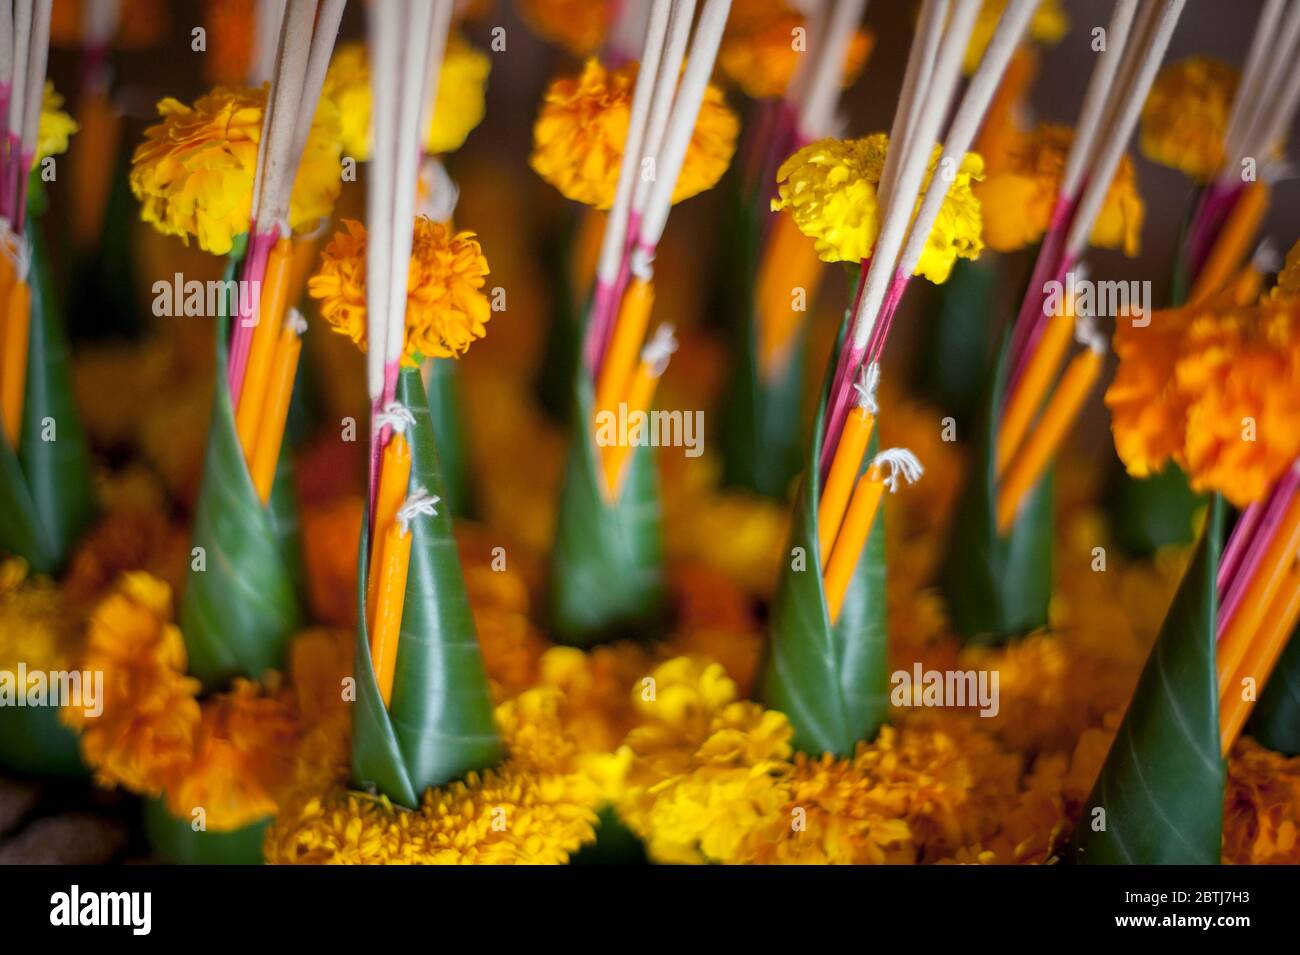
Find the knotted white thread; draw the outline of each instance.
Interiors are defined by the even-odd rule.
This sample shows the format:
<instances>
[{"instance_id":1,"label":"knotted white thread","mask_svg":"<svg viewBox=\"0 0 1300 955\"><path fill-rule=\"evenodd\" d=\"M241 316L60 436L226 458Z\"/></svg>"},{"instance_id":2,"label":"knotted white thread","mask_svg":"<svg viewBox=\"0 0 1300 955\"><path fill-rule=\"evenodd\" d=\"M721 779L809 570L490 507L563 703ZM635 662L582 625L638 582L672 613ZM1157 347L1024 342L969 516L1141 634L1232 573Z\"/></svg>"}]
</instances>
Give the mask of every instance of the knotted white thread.
<instances>
[{"instance_id":1,"label":"knotted white thread","mask_svg":"<svg viewBox=\"0 0 1300 955\"><path fill-rule=\"evenodd\" d=\"M31 261L31 248L28 238L14 233L5 222L0 227L0 248L12 264L18 277L26 281L29 273Z\"/></svg>"},{"instance_id":2,"label":"knotted white thread","mask_svg":"<svg viewBox=\"0 0 1300 955\"><path fill-rule=\"evenodd\" d=\"M459 187L450 176L442 162L429 156L422 168L422 178L427 191L421 212L436 223L450 223L459 200Z\"/></svg>"},{"instance_id":3,"label":"knotted white thread","mask_svg":"<svg viewBox=\"0 0 1300 955\"><path fill-rule=\"evenodd\" d=\"M290 331L299 336L303 335L308 328L308 324L305 318L298 309L295 307L289 309L285 323L285 328Z\"/></svg>"},{"instance_id":4,"label":"knotted white thread","mask_svg":"<svg viewBox=\"0 0 1300 955\"><path fill-rule=\"evenodd\" d=\"M1077 342L1085 346L1097 354L1103 354L1106 349L1106 339L1094 317L1090 315L1077 315L1075 323L1075 337Z\"/></svg>"},{"instance_id":5,"label":"knotted white thread","mask_svg":"<svg viewBox=\"0 0 1300 955\"><path fill-rule=\"evenodd\" d=\"M436 504L441 500L438 496L429 494L424 487L417 487L416 491L407 499L397 512L396 518L400 525L403 533L409 532L410 523L418 516L437 516Z\"/></svg>"},{"instance_id":6,"label":"knotted white thread","mask_svg":"<svg viewBox=\"0 0 1300 955\"><path fill-rule=\"evenodd\" d=\"M1261 273L1268 274L1277 272L1283 266L1283 259L1272 237L1265 237L1260 243L1252 256L1251 263L1254 268Z\"/></svg>"},{"instance_id":7,"label":"knotted white thread","mask_svg":"<svg viewBox=\"0 0 1300 955\"><path fill-rule=\"evenodd\" d=\"M872 468L877 470L888 467L890 473L881 482L892 492L897 491L900 476L909 484L915 483L924 472L920 461L910 450L903 448L892 448L879 453L872 461Z\"/></svg>"},{"instance_id":8,"label":"knotted white thread","mask_svg":"<svg viewBox=\"0 0 1300 955\"><path fill-rule=\"evenodd\" d=\"M859 380L852 385L858 394L858 405L873 415L879 411L876 396L881 375L878 362L870 362L863 368Z\"/></svg>"},{"instance_id":9,"label":"knotted white thread","mask_svg":"<svg viewBox=\"0 0 1300 955\"><path fill-rule=\"evenodd\" d=\"M679 344L675 336L674 326L669 323L664 323L657 328L649 341L642 350L640 356L642 361L650 365L653 376L658 377L662 375L668 366L671 356L676 352Z\"/></svg>"},{"instance_id":10,"label":"knotted white thread","mask_svg":"<svg viewBox=\"0 0 1300 955\"><path fill-rule=\"evenodd\" d=\"M630 259L630 269L633 275L645 282L650 282L653 278L654 249L638 243L632 251Z\"/></svg>"},{"instance_id":11,"label":"knotted white thread","mask_svg":"<svg viewBox=\"0 0 1300 955\"><path fill-rule=\"evenodd\" d=\"M413 413L404 405L397 401L393 401L384 406L383 410L375 416L375 427L380 428L390 428L397 433L405 433L406 429L414 425L415 421Z\"/></svg>"}]
</instances>

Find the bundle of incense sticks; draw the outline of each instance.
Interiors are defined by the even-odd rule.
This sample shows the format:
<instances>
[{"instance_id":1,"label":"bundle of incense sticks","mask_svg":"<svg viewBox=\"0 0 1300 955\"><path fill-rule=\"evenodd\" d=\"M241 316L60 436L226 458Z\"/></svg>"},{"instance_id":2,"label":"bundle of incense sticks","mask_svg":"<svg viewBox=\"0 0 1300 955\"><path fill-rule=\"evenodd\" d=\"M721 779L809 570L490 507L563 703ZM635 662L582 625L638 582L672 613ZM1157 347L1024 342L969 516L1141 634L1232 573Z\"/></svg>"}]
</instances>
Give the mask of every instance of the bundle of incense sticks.
<instances>
[{"instance_id":1,"label":"bundle of incense sticks","mask_svg":"<svg viewBox=\"0 0 1300 955\"><path fill-rule=\"evenodd\" d=\"M289 6L279 25L279 41L273 64L258 153L249 240L241 278L251 293L239 296L239 309L231 336L228 379L239 439L257 492L263 503L268 501L278 458L304 330L300 317L290 313L294 249L288 218L293 182L311 127L346 0L302 0Z\"/></svg>"},{"instance_id":2,"label":"bundle of incense sticks","mask_svg":"<svg viewBox=\"0 0 1300 955\"><path fill-rule=\"evenodd\" d=\"M695 0L655 0L650 9L615 199L606 221L584 347L584 365L596 383L596 413L626 407L628 412L647 411L671 351L671 329L657 331L649 344L644 346L654 297L653 260L672 206L672 195L707 87L730 8L730 0L706 0L691 37ZM616 500L628 456L619 447L601 447L607 494ZM654 159L655 176L651 180L639 174L643 159Z\"/></svg>"},{"instance_id":3,"label":"bundle of incense sticks","mask_svg":"<svg viewBox=\"0 0 1300 955\"><path fill-rule=\"evenodd\" d=\"M760 181L766 187L758 191L758 200L765 203L771 191L779 158L832 133L840 90L840 79L853 35L866 7L866 0L836 0L833 6L818 4L810 28L811 47L801 62L780 107L781 122L772 125L770 143L760 144ZM800 233L792 216L763 215L764 237L755 296L759 369L768 379L785 365L806 312L792 308L791 289L804 288L811 292L823 268L812 243Z\"/></svg>"},{"instance_id":4,"label":"bundle of incense sticks","mask_svg":"<svg viewBox=\"0 0 1300 955\"><path fill-rule=\"evenodd\" d=\"M28 275L30 258L24 235L28 174L35 156L47 64L52 0L0 0L0 114L7 116L7 138L0 148L0 310L0 420L6 440L16 449L20 439L26 388L31 320Z\"/></svg>"},{"instance_id":5,"label":"bundle of incense sticks","mask_svg":"<svg viewBox=\"0 0 1300 955\"><path fill-rule=\"evenodd\" d=\"M423 134L428 130L452 16L453 0L394 0L369 7L369 46L374 150L367 191L367 384L372 403L370 489L370 552L367 605L372 661L385 704L391 695L410 554L410 522L416 515L433 513L438 500L423 489L410 490L411 456L405 432L415 421L410 411L394 400L404 342L409 270Z\"/></svg>"},{"instance_id":6,"label":"bundle of incense sticks","mask_svg":"<svg viewBox=\"0 0 1300 955\"><path fill-rule=\"evenodd\" d=\"M1223 286L1246 257L1268 207L1269 183L1280 171L1275 159L1285 134L1300 108L1300 0L1266 0L1249 48L1225 133L1223 160L1218 176L1203 192L1193 217L1183 255L1187 269L1194 280L1189 301L1202 301Z\"/></svg>"}]
</instances>

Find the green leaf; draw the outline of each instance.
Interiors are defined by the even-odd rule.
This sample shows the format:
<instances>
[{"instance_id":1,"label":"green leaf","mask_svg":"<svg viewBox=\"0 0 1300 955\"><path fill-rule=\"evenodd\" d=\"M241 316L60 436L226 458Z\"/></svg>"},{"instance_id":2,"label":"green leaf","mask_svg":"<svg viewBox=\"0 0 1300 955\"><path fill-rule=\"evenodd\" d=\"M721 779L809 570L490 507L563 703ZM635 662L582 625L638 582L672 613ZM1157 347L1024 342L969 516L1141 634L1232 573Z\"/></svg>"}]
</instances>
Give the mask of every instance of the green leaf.
<instances>
[{"instance_id":1,"label":"green leaf","mask_svg":"<svg viewBox=\"0 0 1300 955\"><path fill-rule=\"evenodd\" d=\"M358 578L359 602L356 654L357 699L353 711L353 782L362 789L375 789L397 803L414 809L423 791L497 764L503 754L448 509L440 505L435 516L418 518L411 523L411 554L390 708L385 708L374 673L367 625L366 588L370 530L363 530ZM445 491L428 403L417 370L403 369L396 396L412 413L416 422L406 433L411 452L410 493L421 487L445 501Z\"/></svg>"},{"instance_id":2,"label":"green leaf","mask_svg":"<svg viewBox=\"0 0 1300 955\"><path fill-rule=\"evenodd\" d=\"M431 359L429 363L428 400L435 442L439 453L449 505L453 515L459 517L467 516L473 513L469 452L466 444L459 395L457 361L450 359Z\"/></svg>"},{"instance_id":3,"label":"green leaf","mask_svg":"<svg viewBox=\"0 0 1300 955\"><path fill-rule=\"evenodd\" d=\"M29 221L31 260L29 279L31 289L29 351L21 439L16 456L6 440L0 440L0 547L25 558L35 572L55 574L65 565L73 546L93 518L95 510L92 489L90 455L73 399L68 347L52 283L39 221Z\"/></svg>"},{"instance_id":4,"label":"green leaf","mask_svg":"<svg viewBox=\"0 0 1300 955\"><path fill-rule=\"evenodd\" d=\"M1205 497L1192 491L1185 473L1172 461L1151 477L1141 479L1130 476L1117 460L1112 465L1112 474L1105 495L1111 530L1120 546L1134 556L1146 556L1163 547L1174 544L1190 544L1195 538L1196 517L1205 505Z\"/></svg>"},{"instance_id":5,"label":"green leaf","mask_svg":"<svg viewBox=\"0 0 1300 955\"><path fill-rule=\"evenodd\" d=\"M760 681L760 698L767 706L785 712L795 730L795 748L815 756L827 752L844 757L852 755L858 741L869 740L889 717L885 577L886 568L884 506L880 508L848 588L837 623L831 626L820 567L818 508L823 422L830 385L838 355L831 359L796 500L789 543L783 556L783 568L771 614L770 642ZM874 433L859 473L864 472L879 445Z\"/></svg>"},{"instance_id":6,"label":"green leaf","mask_svg":"<svg viewBox=\"0 0 1300 955\"><path fill-rule=\"evenodd\" d=\"M649 446L636 447L630 455L628 475L619 500L611 506L604 499L592 426L593 387L585 374L578 376L573 419L574 432L560 502L548 586L548 606L553 635L561 642L583 646L622 636L644 636L663 622L665 587L661 534L661 510L654 459Z\"/></svg>"},{"instance_id":7,"label":"green leaf","mask_svg":"<svg viewBox=\"0 0 1300 955\"><path fill-rule=\"evenodd\" d=\"M972 469L956 515L941 580L952 625L964 637L981 642L998 643L1046 624L1052 584L1052 477L1050 469L1026 498L1008 534L998 534L996 514L997 483L995 473L997 431L1006 372L1007 345L1004 341L988 384Z\"/></svg>"},{"instance_id":8,"label":"green leaf","mask_svg":"<svg viewBox=\"0 0 1300 955\"><path fill-rule=\"evenodd\" d=\"M1296 628L1267 682L1253 713L1249 727L1249 734L1265 747L1288 756L1300 756L1300 627Z\"/></svg>"},{"instance_id":9,"label":"green leaf","mask_svg":"<svg viewBox=\"0 0 1300 955\"><path fill-rule=\"evenodd\" d=\"M0 767L19 773L47 778L81 778L89 774L80 756L78 736L59 720L59 707L51 706L19 707L6 706L0 709Z\"/></svg>"},{"instance_id":10,"label":"green leaf","mask_svg":"<svg viewBox=\"0 0 1300 955\"><path fill-rule=\"evenodd\" d=\"M257 865L263 863L263 845L265 833L271 822L270 817L235 830L225 831L195 831L190 820L174 817L160 799L147 799L144 804L144 826L150 845L159 856L170 863L190 865Z\"/></svg>"},{"instance_id":11,"label":"green leaf","mask_svg":"<svg viewBox=\"0 0 1300 955\"><path fill-rule=\"evenodd\" d=\"M268 506L263 506L253 485L237 434L227 380L227 318L223 314L217 324L217 358L213 405L203 477L195 512L192 548L203 548L201 571L193 554L180 612L180 623L186 644L189 670L209 690L222 689L235 675L259 679L268 669L282 669L288 642L304 621L299 592L300 564L291 459L283 446ZM239 258L232 254L224 276L227 282L236 278Z\"/></svg>"},{"instance_id":12,"label":"green leaf","mask_svg":"<svg viewBox=\"0 0 1300 955\"><path fill-rule=\"evenodd\" d=\"M587 309L587 296L572 288L572 248L580 230L579 217L588 214L588 210L575 208L565 228L542 250L549 281L549 322L542 360L535 386L542 407L556 421L567 421L572 409L572 383L579 367L582 335Z\"/></svg>"},{"instance_id":13,"label":"green leaf","mask_svg":"<svg viewBox=\"0 0 1300 955\"><path fill-rule=\"evenodd\" d=\"M954 263L949 280L937 287L923 282L928 314L933 316L931 333L923 337L918 369L921 386L940 406L951 411L961 427L968 423L970 410L978 407L983 379L982 369L987 368L999 259L987 258L978 261L960 260Z\"/></svg>"},{"instance_id":14,"label":"green leaf","mask_svg":"<svg viewBox=\"0 0 1300 955\"><path fill-rule=\"evenodd\" d=\"M1214 497L1202 539L1175 596L1104 765L1081 815L1070 854L1076 862L1091 864L1216 864L1220 861L1224 794L1224 765L1221 757L1216 660L1217 576L1225 508L1221 498ZM1096 809L1104 810L1104 831L1093 830Z\"/></svg>"}]
</instances>

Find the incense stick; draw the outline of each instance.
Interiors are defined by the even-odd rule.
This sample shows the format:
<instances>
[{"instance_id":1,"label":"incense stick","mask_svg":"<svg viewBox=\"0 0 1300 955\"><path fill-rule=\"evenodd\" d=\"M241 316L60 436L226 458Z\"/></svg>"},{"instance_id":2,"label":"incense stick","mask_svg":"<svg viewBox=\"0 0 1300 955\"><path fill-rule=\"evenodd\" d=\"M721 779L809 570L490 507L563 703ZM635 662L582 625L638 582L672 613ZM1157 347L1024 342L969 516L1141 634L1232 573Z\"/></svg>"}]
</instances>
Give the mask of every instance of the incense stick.
<instances>
[{"instance_id":1,"label":"incense stick","mask_svg":"<svg viewBox=\"0 0 1300 955\"><path fill-rule=\"evenodd\" d=\"M435 8L430 27L430 37L428 43L429 61L426 67L425 91L419 129L421 149L421 154L434 118L434 113L439 91L442 67L446 54L446 48L449 41L455 4L451 0L447 0Z\"/></svg>"},{"instance_id":2,"label":"incense stick","mask_svg":"<svg viewBox=\"0 0 1300 955\"><path fill-rule=\"evenodd\" d=\"M1100 141L1100 155L1090 164L1090 176L1081 197L1064 246L1064 258L1067 263L1077 258L1086 246L1113 176L1139 118L1140 113L1185 4L1185 0L1162 0L1153 16L1153 25L1149 42L1137 61L1129 84L1123 89L1120 108Z\"/></svg>"},{"instance_id":3,"label":"incense stick","mask_svg":"<svg viewBox=\"0 0 1300 955\"><path fill-rule=\"evenodd\" d=\"M669 23L667 39L659 63L641 151L641 159L657 157L662 145L664 135L672 113L675 94L685 56L697 0L674 0ZM632 202L633 217L640 218L654 185L654 179L637 175ZM635 239L630 233L628 239Z\"/></svg>"},{"instance_id":4,"label":"incense stick","mask_svg":"<svg viewBox=\"0 0 1300 955\"><path fill-rule=\"evenodd\" d=\"M390 273L392 218L391 185L394 174L393 160L396 125L396 67L399 61L400 33L399 11L395 6L386 3L370 5L369 55L372 92L372 143L371 179L367 193L367 382L369 395L373 402L382 401L384 381L384 358L386 351L388 297L385 280Z\"/></svg>"},{"instance_id":5,"label":"incense stick","mask_svg":"<svg viewBox=\"0 0 1300 955\"><path fill-rule=\"evenodd\" d=\"M827 135L832 125L847 53L857 24L861 21L867 0L836 0L828 25L825 41L818 45L818 58L810 78L798 120L799 133L810 141Z\"/></svg>"},{"instance_id":6,"label":"incense stick","mask_svg":"<svg viewBox=\"0 0 1300 955\"><path fill-rule=\"evenodd\" d=\"M707 87L729 13L731 0L707 0L696 28L685 70L680 83L662 145L656 161L656 179L640 222L638 242L642 250L652 252L662 235L672 204L672 196Z\"/></svg>"},{"instance_id":7,"label":"incense stick","mask_svg":"<svg viewBox=\"0 0 1300 955\"><path fill-rule=\"evenodd\" d=\"M809 0L810 9L806 15L806 33L811 45L797 61L795 69L783 95L784 103L796 112L806 98L811 76L822 57L827 39L827 28L830 15L830 0Z\"/></svg>"},{"instance_id":8,"label":"incense stick","mask_svg":"<svg viewBox=\"0 0 1300 955\"><path fill-rule=\"evenodd\" d=\"M311 130L325 78L336 40L346 0L322 0L309 53L301 99L298 110L292 148L290 152L290 168L296 170L300 162Z\"/></svg>"},{"instance_id":9,"label":"incense stick","mask_svg":"<svg viewBox=\"0 0 1300 955\"><path fill-rule=\"evenodd\" d=\"M1276 107L1277 96L1285 83L1288 68L1295 63L1296 49L1300 42L1300 2L1292 2L1286 10L1272 49L1266 59L1264 72L1254 98L1248 121L1243 124L1237 150L1232 163L1225 171L1225 175L1232 176L1245 158L1259 155L1271 145L1265 137Z\"/></svg>"},{"instance_id":10,"label":"incense stick","mask_svg":"<svg viewBox=\"0 0 1300 955\"><path fill-rule=\"evenodd\" d=\"M254 48L250 57L248 82L250 86L258 87L271 80L279 50L286 4L286 0L258 0L254 13L253 34Z\"/></svg>"},{"instance_id":11,"label":"incense stick","mask_svg":"<svg viewBox=\"0 0 1300 955\"><path fill-rule=\"evenodd\" d=\"M1239 142L1250 116L1253 103L1258 99L1261 86L1285 0L1265 0L1242 70L1240 82L1232 105L1224 140L1224 159L1226 165L1235 155ZM1229 172L1231 168L1225 168L1224 172Z\"/></svg>"},{"instance_id":12,"label":"incense stick","mask_svg":"<svg viewBox=\"0 0 1300 955\"><path fill-rule=\"evenodd\" d=\"M287 218L294 171L290 162L299 105L302 99L307 63L312 43L312 29L318 0L296 0L288 7L283 30L283 48L271 94L274 101L270 131L264 158L266 165L261 184L262 188L258 216L264 227L287 231Z\"/></svg>"}]
</instances>

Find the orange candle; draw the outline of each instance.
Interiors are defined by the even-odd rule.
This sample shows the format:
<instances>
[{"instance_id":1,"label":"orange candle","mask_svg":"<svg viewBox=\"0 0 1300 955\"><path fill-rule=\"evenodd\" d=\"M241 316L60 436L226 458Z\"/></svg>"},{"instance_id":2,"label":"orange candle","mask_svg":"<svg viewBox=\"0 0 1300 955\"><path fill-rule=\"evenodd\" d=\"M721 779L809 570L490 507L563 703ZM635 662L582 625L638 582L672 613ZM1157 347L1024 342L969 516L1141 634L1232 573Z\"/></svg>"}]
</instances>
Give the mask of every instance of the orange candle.
<instances>
[{"instance_id":1,"label":"orange candle","mask_svg":"<svg viewBox=\"0 0 1300 955\"><path fill-rule=\"evenodd\" d=\"M1235 671L1225 677L1220 670L1220 715L1222 752L1226 754L1231 748L1249 716L1255 701L1243 699L1242 682L1247 676L1255 679L1256 698L1264 687L1300 620L1300 568L1293 560L1285 575L1283 584L1274 595L1260 629L1251 642L1247 653Z\"/></svg>"},{"instance_id":2,"label":"orange candle","mask_svg":"<svg viewBox=\"0 0 1300 955\"><path fill-rule=\"evenodd\" d=\"M269 500L284 433L302 340L296 330L287 327L282 332L273 363L264 410L261 417L254 447L251 472L255 488L263 505Z\"/></svg>"},{"instance_id":3,"label":"orange candle","mask_svg":"<svg viewBox=\"0 0 1300 955\"><path fill-rule=\"evenodd\" d=\"M1067 353L1073 336L1074 314L1070 303L1063 314L1048 319L1042 336L1027 362L1024 371L1006 402L999 425L996 454L996 474L1001 476L1023 440L1031 422L1041 406Z\"/></svg>"},{"instance_id":4,"label":"orange candle","mask_svg":"<svg viewBox=\"0 0 1300 955\"><path fill-rule=\"evenodd\" d=\"M274 363L288 305L290 270L292 259L290 238L281 236L270 252L260 295L255 327L236 414L236 427L245 455L251 466L265 408Z\"/></svg>"},{"instance_id":5,"label":"orange candle","mask_svg":"<svg viewBox=\"0 0 1300 955\"><path fill-rule=\"evenodd\" d=\"M1189 299L1189 304L1199 304L1221 289L1226 284L1245 258L1267 211L1270 192L1267 184L1258 181L1247 185L1229 214L1211 251L1195 280Z\"/></svg>"},{"instance_id":6,"label":"orange candle","mask_svg":"<svg viewBox=\"0 0 1300 955\"><path fill-rule=\"evenodd\" d=\"M652 283L635 277L623 297L608 350L604 357L597 381L595 411L615 410L618 399L627 392L630 380L635 372L637 356L644 340L653 306L654 290Z\"/></svg>"},{"instance_id":7,"label":"orange candle","mask_svg":"<svg viewBox=\"0 0 1300 955\"><path fill-rule=\"evenodd\" d=\"M0 368L0 399L2 403L4 432L12 447L17 449L21 434L28 361L30 330L30 288L26 282L16 278L10 286L7 298L7 310L4 321L2 361Z\"/></svg>"},{"instance_id":8,"label":"orange candle","mask_svg":"<svg viewBox=\"0 0 1300 955\"><path fill-rule=\"evenodd\" d=\"M847 589L876 517L884 490L884 483L880 480L878 470L873 467L859 479L855 488L839 534L826 567L824 585L830 621L833 625L838 619Z\"/></svg>"},{"instance_id":9,"label":"orange candle","mask_svg":"<svg viewBox=\"0 0 1300 955\"><path fill-rule=\"evenodd\" d=\"M619 499L626 476L627 461L634 449L629 434L622 434L614 444L599 448L607 500L611 503ZM655 363L641 360L634 374L626 398L629 419L635 411L648 412L652 403L662 369L655 367Z\"/></svg>"},{"instance_id":10,"label":"orange candle","mask_svg":"<svg viewBox=\"0 0 1300 955\"><path fill-rule=\"evenodd\" d=\"M762 257L756 285L758 359L760 372L768 378L782 367L789 353L789 347L800 327L822 267L812 241L800 232L791 215L781 215L776 220ZM793 306L793 293L798 287L805 291L805 311L796 311Z\"/></svg>"},{"instance_id":11,"label":"orange candle","mask_svg":"<svg viewBox=\"0 0 1300 955\"><path fill-rule=\"evenodd\" d=\"M382 544L389 528L395 523L397 513L408 492L411 467L409 444L402 433L394 431L382 455L376 505L374 512L374 526L371 531L369 570L367 585L367 606L373 610L375 604L380 573Z\"/></svg>"},{"instance_id":12,"label":"orange candle","mask_svg":"<svg viewBox=\"0 0 1300 955\"><path fill-rule=\"evenodd\" d=\"M389 527L383 538L381 553L381 567L378 584L376 605L373 609L371 631L371 653L374 672L385 706L390 705L402 619L412 540L412 533L395 520Z\"/></svg>"},{"instance_id":13,"label":"orange candle","mask_svg":"<svg viewBox=\"0 0 1300 955\"><path fill-rule=\"evenodd\" d=\"M841 525L874 425L874 415L860 406L848 414L835 452L818 508L818 534L820 567L824 570L830 558L831 548Z\"/></svg>"}]
</instances>

